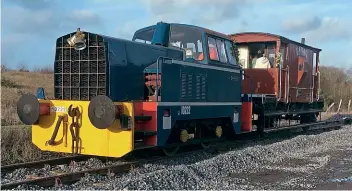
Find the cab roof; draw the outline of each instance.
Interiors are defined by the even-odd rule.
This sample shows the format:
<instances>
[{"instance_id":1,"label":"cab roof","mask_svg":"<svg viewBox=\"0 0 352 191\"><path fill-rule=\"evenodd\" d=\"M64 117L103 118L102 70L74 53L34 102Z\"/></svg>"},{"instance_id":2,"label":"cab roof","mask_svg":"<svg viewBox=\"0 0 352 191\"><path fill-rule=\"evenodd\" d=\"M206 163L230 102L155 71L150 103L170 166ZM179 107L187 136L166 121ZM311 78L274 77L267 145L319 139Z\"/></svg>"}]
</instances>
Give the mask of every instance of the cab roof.
<instances>
[{"instance_id":1,"label":"cab roof","mask_svg":"<svg viewBox=\"0 0 352 191\"><path fill-rule=\"evenodd\" d=\"M232 41L231 37L228 35L218 32L202 27L197 26L193 25L184 24L180 23L167 23L170 24L172 26L181 26L185 27L194 28L201 30L208 34L223 38L227 40L231 40ZM136 33L147 30L155 28L156 25L150 25L152 26L145 27L140 29L134 32Z\"/></svg>"}]
</instances>

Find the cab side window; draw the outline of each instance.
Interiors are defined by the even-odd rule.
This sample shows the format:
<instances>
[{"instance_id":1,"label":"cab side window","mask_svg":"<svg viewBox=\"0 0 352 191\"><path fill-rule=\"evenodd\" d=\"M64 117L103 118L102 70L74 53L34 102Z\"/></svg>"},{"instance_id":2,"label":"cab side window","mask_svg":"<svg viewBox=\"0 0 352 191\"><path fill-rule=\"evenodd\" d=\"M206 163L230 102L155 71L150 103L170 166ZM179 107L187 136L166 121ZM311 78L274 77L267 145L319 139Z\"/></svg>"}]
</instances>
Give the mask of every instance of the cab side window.
<instances>
[{"instance_id":1,"label":"cab side window","mask_svg":"<svg viewBox=\"0 0 352 191\"><path fill-rule=\"evenodd\" d=\"M216 39L212 37L208 37L208 44L209 52L209 56L211 60L219 61L223 63L227 63L226 49L225 46L224 40Z\"/></svg>"},{"instance_id":2,"label":"cab side window","mask_svg":"<svg viewBox=\"0 0 352 191\"><path fill-rule=\"evenodd\" d=\"M209 55L210 59L213 60L219 61L219 58L216 44L216 40L214 38L208 37L208 41Z\"/></svg>"},{"instance_id":3,"label":"cab side window","mask_svg":"<svg viewBox=\"0 0 352 191\"><path fill-rule=\"evenodd\" d=\"M217 46L219 54L220 60L222 62L227 63L227 59L225 49L225 45L223 40L216 39L218 40L216 40L217 42Z\"/></svg>"},{"instance_id":4,"label":"cab side window","mask_svg":"<svg viewBox=\"0 0 352 191\"><path fill-rule=\"evenodd\" d=\"M227 41L225 42L226 44L226 48L228 59L230 64L234 65L238 64L236 63L235 52L233 50L233 46L231 41Z\"/></svg>"}]
</instances>

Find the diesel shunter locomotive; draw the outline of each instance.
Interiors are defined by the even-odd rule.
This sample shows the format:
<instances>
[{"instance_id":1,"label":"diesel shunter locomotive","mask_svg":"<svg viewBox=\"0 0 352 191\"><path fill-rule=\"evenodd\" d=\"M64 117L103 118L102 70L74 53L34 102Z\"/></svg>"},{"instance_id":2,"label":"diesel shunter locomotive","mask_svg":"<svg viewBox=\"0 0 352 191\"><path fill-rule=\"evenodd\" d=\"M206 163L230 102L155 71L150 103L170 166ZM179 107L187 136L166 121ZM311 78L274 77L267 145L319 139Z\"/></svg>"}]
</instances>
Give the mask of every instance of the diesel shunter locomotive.
<instances>
[{"instance_id":1,"label":"diesel shunter locomotive","mask_svg":"<svg viewBox=\"0 0 352 191\"><path fill-rule=\"evenodd\" d=\"M301 124L315 122L317 115L323 110L323 101L319 95L319 76L318 63L320 50L279 36L265 33L244 33L227 35L200 27L183 24L159 22L155 25L143 28L135 32L132 40L125 40L79 30L56 39L56 50L54 66L54 97L48 99L43 88L38 88L37 95L27 94L21 97L17 105L17 113L22 122L32 126L32 142L40 149L46 151L113 157L121 157L137 149L160 148L168 155L174 155L180 146L192 144L199 144L206 148L214 141L225 139L237 134L254 131L263 132L286 127L278 127L276 122L282 119L299 119ZM313 71L314 59L316 63Z\"/></svg>"}]
</instances>

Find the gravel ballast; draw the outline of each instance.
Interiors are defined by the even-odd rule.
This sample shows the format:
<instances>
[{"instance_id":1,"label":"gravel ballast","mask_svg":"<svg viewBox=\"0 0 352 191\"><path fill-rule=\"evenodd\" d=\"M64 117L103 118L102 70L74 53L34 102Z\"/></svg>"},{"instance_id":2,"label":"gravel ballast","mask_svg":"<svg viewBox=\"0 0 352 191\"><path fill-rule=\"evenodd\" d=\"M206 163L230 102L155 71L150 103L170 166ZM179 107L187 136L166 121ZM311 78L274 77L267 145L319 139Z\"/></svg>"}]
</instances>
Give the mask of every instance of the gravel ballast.
<instances>
[{"instance_id":1,"label":"gravel ballast","mask_svg":"<svg viewBox=\"0 0 352 191\"><path fill-rule=\"evenodd\" d=\"M65 173L73 172L77 172L86 170L91 169L103 167L107 165L124 163L120 161L113 161L103 162L100 160L96 158L91 158L86 161L75 162L74 164L70 164L54 165L53 166L47 165L43 168L36 168L32 169L24 168L17 169L11 172L2 174L1 177L1 183L4 184L12 182L17 181L28 179L32 179L38 177L42 177L53 176Z\"/></svg>"},{"instance_id":2,"label":"gravel ballast","mask_svg":"<svg viewBox=\"0 0 352 191\"><path fill-rule=\"evenodd\" d=\"M352 126L349 125L337 130L308 135L299 135L295 137L287 139L279 139L274 142L271 140L262 140L250 145L220 154L214 154L203 152L177 158L167 159L157 162L146 164L141 168L131 170L128 174L109 176L87 175L78 182L71 185L65 185L59 189L123 189L134 190L167 189L171 190L180 189L296 189L343 189L338 186L351 184L352 168ZM41 189L38 187L20 187L17 189ZM93 161L97 166L102 165L97 161Z\"/></svg>"}]
</instances>

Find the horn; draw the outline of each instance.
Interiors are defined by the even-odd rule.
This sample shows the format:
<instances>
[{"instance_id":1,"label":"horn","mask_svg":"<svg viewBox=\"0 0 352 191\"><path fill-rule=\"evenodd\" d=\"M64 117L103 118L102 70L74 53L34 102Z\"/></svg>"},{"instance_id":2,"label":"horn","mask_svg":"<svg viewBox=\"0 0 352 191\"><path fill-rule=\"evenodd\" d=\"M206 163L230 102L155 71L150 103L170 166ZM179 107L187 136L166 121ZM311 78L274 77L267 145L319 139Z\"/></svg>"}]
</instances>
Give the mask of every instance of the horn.
<instances>
[{"instance_id":1,"label":"horn","mask_svg":"<svg viewBox=\"0 0 352 191\"><path fill-rule=\"evenodd\" d=\"M67 39L67 41L71 47L75 47L73 48L77 50L82 50L86 48L86 41L84 37L86 36L80 31L80 28L78 28L76 34L73 36Z\"/></svg>"}]
</instances>

